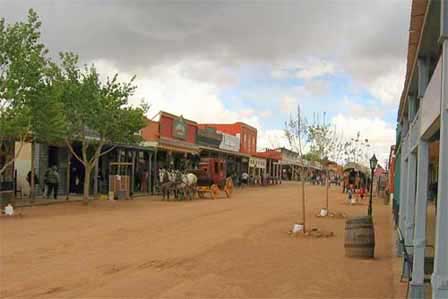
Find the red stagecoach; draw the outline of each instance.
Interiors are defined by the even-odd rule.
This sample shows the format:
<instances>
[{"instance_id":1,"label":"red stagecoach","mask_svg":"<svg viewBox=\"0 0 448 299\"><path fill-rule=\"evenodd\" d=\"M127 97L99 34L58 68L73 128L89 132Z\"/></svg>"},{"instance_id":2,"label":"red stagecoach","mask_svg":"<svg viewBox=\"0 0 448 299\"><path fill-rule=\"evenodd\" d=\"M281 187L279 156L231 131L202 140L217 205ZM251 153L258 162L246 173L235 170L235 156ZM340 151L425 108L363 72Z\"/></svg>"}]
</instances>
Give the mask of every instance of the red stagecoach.
<instances>
[{"instance_id":1,"label":"red stagecoach","mask_svg":"<svg viewBox=\"0 0 448 299\"><path fill-rule=\"evenodd\" d=\"M227 177L227 167L225 159L211 158L202 158L199 164L199 169L192 172L196 174L198 178L197 186L197 191L200 198L203 198L206 193L212 194L211 195L215 200L220 190L223 190L225 193L227 198L231 198L230 197L233 191L233 183L231 177Z\"/></svg>"}]
</instances>

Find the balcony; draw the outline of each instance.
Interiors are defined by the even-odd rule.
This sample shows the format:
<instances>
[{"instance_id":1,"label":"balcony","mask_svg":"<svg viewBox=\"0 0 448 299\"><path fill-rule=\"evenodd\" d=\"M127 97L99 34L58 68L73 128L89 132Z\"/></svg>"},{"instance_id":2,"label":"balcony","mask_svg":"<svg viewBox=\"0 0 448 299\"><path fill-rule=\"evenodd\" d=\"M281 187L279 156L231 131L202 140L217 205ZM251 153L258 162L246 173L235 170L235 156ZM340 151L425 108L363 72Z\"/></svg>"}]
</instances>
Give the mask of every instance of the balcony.
<instances>
[{"instance_id":1,"label":"balcony","mask_svg":"<svg viewBox=\"0 0 448 299\"><path fill-rule=\"evenodd\" d=\"M420 135L429 138L437 130L438 126L438 119L440 115L441 99L442 68L441 63L442 59L439 59L438 63L429 83L426 89L425 94L422 100L421 107L421 114L420 116L421 120L420 131L421 129Z\"/></svg>"}]
</instances>

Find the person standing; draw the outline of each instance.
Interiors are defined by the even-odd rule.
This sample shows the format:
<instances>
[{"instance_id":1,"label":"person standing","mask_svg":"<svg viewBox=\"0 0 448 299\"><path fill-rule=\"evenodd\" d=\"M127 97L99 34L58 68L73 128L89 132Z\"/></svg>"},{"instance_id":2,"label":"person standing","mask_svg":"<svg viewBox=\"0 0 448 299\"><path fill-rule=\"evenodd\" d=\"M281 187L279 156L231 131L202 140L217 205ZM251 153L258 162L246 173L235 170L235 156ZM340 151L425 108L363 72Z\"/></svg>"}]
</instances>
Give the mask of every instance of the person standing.
<instances>
[{"instance_id":1,"label":"person standing","mask_svg":"<svg viewBox=\"0 0 448 299\"><path fill-rule=\"evenodd\" d=\"M45 182L47 185L47 198L51 198L50 197L53 192L53 198L57 201L57 197L58 187L60 179L59 174L57 170L57 168L54 164L54 166L46 171L45 176Z\"/></svg>"}]
</instances>

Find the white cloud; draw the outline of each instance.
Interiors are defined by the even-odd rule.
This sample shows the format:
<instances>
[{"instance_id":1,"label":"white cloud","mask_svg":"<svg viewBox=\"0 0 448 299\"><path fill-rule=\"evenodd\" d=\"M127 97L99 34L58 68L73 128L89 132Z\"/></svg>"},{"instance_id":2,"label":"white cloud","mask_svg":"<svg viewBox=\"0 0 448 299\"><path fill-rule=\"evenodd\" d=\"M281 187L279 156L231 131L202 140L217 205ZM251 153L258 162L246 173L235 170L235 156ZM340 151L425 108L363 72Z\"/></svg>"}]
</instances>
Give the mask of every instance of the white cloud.
<instances>
[{"instance_id":1,"label":"white cloud","mask_svg":"<svg viewBox=\"0 0 448 299\"><path fill-rule=\"evenodd\" d=\"M259 130L258 134L258 138L257 145L259 151L261 151L267 148L270 149L281 147L289 147L288 141L286 137L285 138L285 134L284 130L278 129L274 129L272 130Z\"/></svg>"},{"instance_id":2,"label":"white cloud","mask_svg":"<svg viewBox=\"0 0 448 299\"><path fill-rule=\"evenodd\" d=\"M330 85L329 81L325 80L315 79L317 80L311 80L305 81L304 86L305 90L311 95L316 97L328 95L330 91Z\"/></svg>"},{"instance_id":3,"label":"white cloud","mask_svg":"<svg viewBox=\"0 0 448 299\"><path fill-rule=\"evenodd\" d=\"M302 64L297 68L299 69L295 74L297 78L301 79L308 80L326 75L335 74L337 70L335 64L331 63L331 62L319 59L314 58L308 60Z\"/></svg>"},{"instance_id":4,"label":"white cloud","mask_svg":"<svg viewBox=\"0 0 448 299\"><path fill-rule=\"evenodd\" d=\"M263 118L267 118L271 116L272 116L272 111L268 110L263 110L265 111L260 111L259 114L260 117Z\"/></svg>"},{"instance_id":5,"label":"white cloud","mask_svg":"<svg viewBox=\"0 0 448 299\"><path fill-rule=\"evenodd\" d=\"M377 117L372 118L368 117L363 117L349 116L340 114L332 119L332 121L336 127L337 131L342 133L344 138L351 138L356 136L357 132L360 132L362 138L367 138L371 146L369 152L369 156L375 154L382 165L389 155L390 146L395 143L395 130L392 125Z\"/></svg>"},{"instance_id":6,"label":"white cloud","mask_svg":"<svg viewBox=\"0 0 448 299\"><path fill-rule=\"evenodd\" d=\"M285 96L280 99L280 111L284 112L285 113L289 113L295 110L298 103L298 101L296 98L289 96Z\"/></svg>"},{"instance_id":7,"label":"white cloud","mask_svg":"<svg viewBox=\"0 0 448 299\"><path fill-rule=\"evenodd\" d=\"M400 67L395 69L384 75L376 77L372 82L368 83L367 87L374 97L380 100L383 104L390 105L396 105L399 103L404 82L405 68L404 63Z\"/></svg>"},{"instance_id":8,"label":"white cloud","mask_svg":"<svg viewBox=\"0 0 448 299\"><path fill-rule=\"evenodd\" d=\"M245 122L259 129L260 125L259 117L256 111L250 108L234 111L227 109L219 97L219 86L213 82L198 80L190 77L188 72L184 72L191 65L200 65L195 61L189 62L185 61L169 66L153 67L150 71L137 77L134 83L138 86L136 93L130 101L134 104L139 104L142 98L151 105L150 117L154 115L159 111L162 110L188 118L202 123L219 122L223 123L241 121ZM119 80L127 80L132 77L129 74L119 71L116 66L104 60L99 61L94 61L98 71L103 77L112 75L118 71L120 74Z\"/></svg>"},{"instance_id":9,"label":"white cloud","mask_svg":"<svg viewBox=\"0 0 448 299\"><path fill-rule=\"evenodd\" d=\"M336 64L330 61L321 59L312 55L311 57L303 60L288 61L276 66L274 66L270 76L274 79L285 79L293 77L304 80L311 80L327 75L331 75L337 73L338 69L337 70Z\"/></svg>"},{"instance_id":10,"label":"white cloud","mask_svg":"<svg viewBox=\"0 0 448 299\"><path fill-rule=\"evenodd\" d=\"M375 106L371 104L365 104L367 103L362 104L358 103L351 99L347 97L343 97L343 104L348 110L348 115L351 115L357 118L382 118L384 115L384 109L383 109L377 105Z\"/></svg>"}]
</instances>

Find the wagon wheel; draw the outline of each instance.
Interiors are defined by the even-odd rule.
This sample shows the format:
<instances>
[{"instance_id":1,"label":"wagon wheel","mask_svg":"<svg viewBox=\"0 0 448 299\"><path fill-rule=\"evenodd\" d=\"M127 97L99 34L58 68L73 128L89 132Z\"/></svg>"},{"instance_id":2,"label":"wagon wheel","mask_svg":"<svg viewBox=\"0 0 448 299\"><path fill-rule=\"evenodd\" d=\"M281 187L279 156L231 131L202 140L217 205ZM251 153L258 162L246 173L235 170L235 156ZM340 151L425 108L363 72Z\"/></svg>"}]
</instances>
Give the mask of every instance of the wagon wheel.
<instances>
[{"instance_id":1,"label":"wagon wheel","mask_svg":"<svg viewBox=\"0 0 448 299\"><path fill-rule=\"evenodd\" d=\"M226 181L226 186L225 184L224 192L226 193L226 197L229 198L230 198L233 192L233 182L231 178L228 178Z\"/></svg>"},{"instance_id":2,"label":"wagon wheel","mask_svg":"<svg viewBox=\"0 0 448 299\"><path fill-rule=\"evenodd\" d=\"M219 187L215 184L213 184L210 188L211 194L213 199L216 199L218 195L219 191Z\"/></svg>"}]
</instances>

